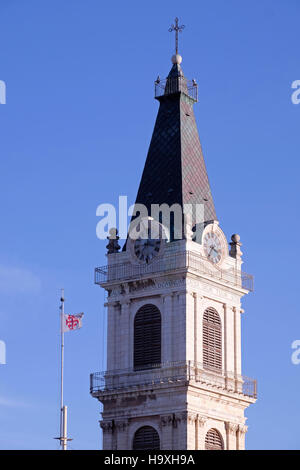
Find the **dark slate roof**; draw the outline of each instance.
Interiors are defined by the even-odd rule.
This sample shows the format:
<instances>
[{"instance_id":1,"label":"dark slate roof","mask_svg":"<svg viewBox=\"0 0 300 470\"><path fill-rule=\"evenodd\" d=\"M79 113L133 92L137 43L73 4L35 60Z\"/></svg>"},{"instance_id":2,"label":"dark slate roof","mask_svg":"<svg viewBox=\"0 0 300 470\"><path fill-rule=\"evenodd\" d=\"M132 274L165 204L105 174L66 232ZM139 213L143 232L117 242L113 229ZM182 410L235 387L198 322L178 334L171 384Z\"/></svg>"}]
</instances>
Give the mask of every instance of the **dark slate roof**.
<instances>
[{"instance_id":1,"label":"dark slate roof","mask_svg":"<svg viewBox=\"0 0 300 470\"><path fill-rule=\"evenodd\" d=\"M150 145L135 203L141 203L147 206L150 215L151 204L159 204L166 203L170 205L177 203L182 206L186 203L193 204L204 204L204 218L206 222L217 219L200 142L193 109L194 101L189 97L184 85L184 78L182 70L179 64L174 64L166 81L165 92L159 99L160 105ZM178 76L181 84L177 87L178 92L174 92L174 81ZM168 86L173 80L172 92L168 93Z\"/></svg>"}]
</instances>

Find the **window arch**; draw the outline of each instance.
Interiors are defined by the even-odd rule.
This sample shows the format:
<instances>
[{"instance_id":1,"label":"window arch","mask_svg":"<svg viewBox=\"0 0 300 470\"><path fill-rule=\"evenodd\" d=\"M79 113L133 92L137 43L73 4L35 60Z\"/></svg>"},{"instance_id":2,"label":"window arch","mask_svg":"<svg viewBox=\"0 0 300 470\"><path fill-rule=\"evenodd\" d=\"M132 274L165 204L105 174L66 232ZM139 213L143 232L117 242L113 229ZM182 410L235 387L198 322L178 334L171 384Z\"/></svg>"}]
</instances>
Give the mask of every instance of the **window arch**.
<instances>
[{"instance_id":1,"label":"window arch","mask_svg":"<svg viewBox=\"0 0 300 470\"><path fill-rule=\"evenodd\" d=\"M214 429L210 429L207 433L205 437L205 450L224 450L224 446L222 437L218 430Z\"/></svg>"},{"instance_id":2,"label":"window arch","mask_svg":"<svg viewBox=\"0 0 300 470\"><path fill-rule=\"evenodd\" d=\"M154 304L146 304L140 308L136 314L134 321L134 369L142 369L146 368L159 367L161 362L161 315L159 310Z\"/></svg>"},{"instance_id":3,"label":"window arch","mask_svg":"<svg viewBox=\"0 0 300 470\"><path fill-rule=\"evenodd\" d=\"M222 371L222 329L221 320L219 314L214 308L210 307L205 310L203 318L203 362L204 368L211 369L218 371Z\"/></svg>"},{"instance_id":4,"label":"window arch","mask_svg":"<svg viewBox=\"0 0 300 470\"><path fill-rule=\"evenodd\" d=\"M133 441L133 450L160 450L160 440L158 432L152 427L150 426L144 426L140 428L139 428L135 433Z\"/></svg>"}]
</instances>

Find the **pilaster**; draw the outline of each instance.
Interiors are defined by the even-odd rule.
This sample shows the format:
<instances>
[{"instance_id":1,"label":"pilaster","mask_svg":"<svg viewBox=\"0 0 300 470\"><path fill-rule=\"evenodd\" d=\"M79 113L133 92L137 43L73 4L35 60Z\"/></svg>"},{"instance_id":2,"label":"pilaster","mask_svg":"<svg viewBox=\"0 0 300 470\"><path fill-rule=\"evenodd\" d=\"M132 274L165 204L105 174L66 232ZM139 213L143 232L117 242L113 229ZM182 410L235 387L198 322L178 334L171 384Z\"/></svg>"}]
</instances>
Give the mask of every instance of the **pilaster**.
<instances>
[{"instance_id":1,"label":"pilaster","mask_svg":"<svg viewBox=\"0 0 300 470\"><path fill-rule=\"evenodd\" d=\"M107 305L107 337L109 340L107 343L107 369L111 370L115 369L118 359L118 343L116 335L117 335L117 328L118 318L120 310L120 306L119 302L109 302Z\"/></svg>"},{"instance_id":2,"label":"pilaster","mask_svg":"<svg viewBox=\"0 0 300 470\"><path fill-rule=\"evenodd\" d=\"M238 426L237 437L237 450L245 450L245 436L248 429L249 428L245 425L241 424Z\"/></svg>"},{"instance_id":3,"label":"pilaster","mask_svg":"<svg viewBox=\"0 0 300 470\"><path fill-rule=\"evenodd\" d=\"M103 436L103 449L107 450L111 450L114 449L113 444L114 424L112 420L108 420L104 421L100 421L100 426L102 430Z\"/></svg>"},{"instance_id":4,"label":"pilaster","mask_svg":"<svg viewBox=\"0 0 300 470\"><path fill-rule=\"evenodd\" d=\"M174 309L173 308L173 293L171 293L162 295L163 305L163 310L162 333L162 362L168 362L172 356L172 352L173 322Z\"/></svg>"},{"instance_id":5,"label":"pilaster","mask_svg":"<svg viewBox=\"0 0 300 470\"><path fill-rule=\"evenodd\" d=\"M198 414L193 412L187 412L187 445L186 449L194 450L197 449L198 445L198 427L197 429L198 423L197 425L198 418Z\"/></svg>"},{"instance_id":6,"label":"pilaster","mask_svg":"<svg viewBox=\"0 0 300 470\"><path fill-rule=\"evenodd\" d=\"M186 290L182 291L179 291L176 297L176 305L173 310L174 332L172 339L173 346L172 344L173 355L174 361L182 361L186 359Z\"/></svg>"},{"instance_id":7,"label":"pilaster","mask_svg":"<svg viewBox=\"0 0 300 470\"><path fill-rule=\"evenodd\" d=\"M169 414L165 415L161 415L160 419L161 439L161 449L164 450L171 450L175 448L173 442L174 420L174 418L172 414Z\"/></svg>"},{"instance_id":8,"label":"pilaster","mask_svg":"<svg viewBox=\"0 0 300 470\"><path fill-rule=\"evenodd\" d=\"M234 330L235 332L234 336L235 354L235 373L239 375L241 374L241 317L240 310L235 307L233 307L234 323Z\"/></svg>"},{"instance_id":9,"label":"pilaster","mask_svg":"<svg viewBox=\"0 0 300 470\"><path fill-rule=\"evenodd\" d=\"M196 332L195 327L195 321L197 324L197 318L194 316L197 314L196 295L194 292L188 290L186 293L186 327L185 325L186 331L186 354L185 359L188 361L195 361L195 336Z\"/></svg>"},{"instance_id":10,"label":"pilaster","mask_svg":"<svg viewBox=\"0 0 300 470\"><path fill-rule=\"evenodd\" d=\"M198 416L197 424L198 430L198 445L197 449L202 450L206 449L205 448L205 426L207 419L205 416L199 415Z\"/></svg>"},{"instance_id":11,"label":"pilaster","mask_svg":"<svg viewBox=\"0 0 300 470\"><path fill-rule=\"evenodd\" d=\"M234 423L228 422L225 423L227 446L227 450L236 450L237 448L237 433L239 426L239 425Z\"/></svg>"},{"instance_id":12,"label":"pilaster","mask_svg":"<svg viewBox=\"0 0 300 470\"><path fill-rule=\"evenodd\" d=\"M129 369L130 365L131 356L129 346L130 330L129 326L130 316L130 301L127 297L120 302L121 306L120 314L119 319L119 323L117 326L118 330L119 346L119 356L118 360L119 366L118 368L123 369Z\"/></svg>"},{"instance_id":13,"label":"pilaster","mask_svg":"<svg viewBox=\"0 0 300 470\"><path fill-rule=\"evenodd\" d=\"M130 448L130 445L128 441L128 434L129 420L127 419L121 419L123 420L118 420L115 422L115 426L117 435L117 449L120 450L126 450Z\"/></svg>"},{"instance_id":14,"label":"pilaster","mask_svg":"<svg viewBox=\"0 0 300 470\"><path fill-rule=\"evenodd\" d=\"M176 432L174 433L176 437L176 439L174 439L174 449L179 450L186 450L187 448L187 416L188 412L186 410L185 412L177 413L174 416L174 425L176 428Z\"/></svg>"}]
</instances>

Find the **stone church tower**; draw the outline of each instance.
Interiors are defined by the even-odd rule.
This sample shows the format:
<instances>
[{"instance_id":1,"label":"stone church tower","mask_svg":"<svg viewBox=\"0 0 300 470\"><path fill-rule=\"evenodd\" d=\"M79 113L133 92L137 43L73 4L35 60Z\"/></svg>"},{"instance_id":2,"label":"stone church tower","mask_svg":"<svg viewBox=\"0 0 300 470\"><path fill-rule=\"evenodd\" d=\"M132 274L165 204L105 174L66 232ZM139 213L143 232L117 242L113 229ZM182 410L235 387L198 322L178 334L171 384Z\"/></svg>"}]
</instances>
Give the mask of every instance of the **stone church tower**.
<instances>
[{"instance_id":1,"label":"stone church tower","mask_svg":"<svg viewBox=\"0 0 300 470\"><path fill-rule=\"evenodd\" d=\"M122 252L113 229L108 244L108 266L96 269L95 282L107 291L108 324L107 339L107 371L91 374L91 395L103 403L101 427L103 431L103 449L183 450L188 449L244 449L246 430L244 410L256 400L256 381L242 376L241 359L241 298L252 290L253 278L241 271L241 244L238 234L231 237L230 247L218 223L192 107L197 100L197 83L186 79L181 68L182 57L176 53L172 59L173 65L166 80L157 79L155 83L155 97L159 102L159 110L135 204L143 204L148 210L151 217L139 219L140 235L135 239L129 236ZM164 204L171 209L170 223L165 225L160 212L150 213L152 208ZM155 238L149 235L151 225L157 226L159 235ZM177 221L172 209L182 208L181 216ZM166 239L161 235L165 229Z\"/></svg>"}]
</instances>

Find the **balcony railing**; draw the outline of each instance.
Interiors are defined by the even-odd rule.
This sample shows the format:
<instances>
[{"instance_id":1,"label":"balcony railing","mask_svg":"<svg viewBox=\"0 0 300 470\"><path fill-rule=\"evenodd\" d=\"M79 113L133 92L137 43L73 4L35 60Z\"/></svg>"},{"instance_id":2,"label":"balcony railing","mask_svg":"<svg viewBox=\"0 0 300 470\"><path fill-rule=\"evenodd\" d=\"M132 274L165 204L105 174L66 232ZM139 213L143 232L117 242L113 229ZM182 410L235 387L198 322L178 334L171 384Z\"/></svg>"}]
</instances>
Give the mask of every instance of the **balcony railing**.
<instances>
[{"instance_id":1,"label":"balcony railing","mask_svg":"<svg viewBox=\"0 0 300 470\"><path fill-rule=\"evenodd\" d=\"M157 274L169 271L173 271L185 269L215 280L217 280L249 291L253 291L253 276L243 272L226 270L216 267L210 266L205 258L200 255L190 251L184 251L172 256L158 256L150 264L133 264L129 261L123 263L110 265L99 267L95 269L95 284L103 285L103 283L117 281L125 279L140 279L150 274Z\"/></svg>"},{"instance_id":2,"label":"balcony railing","mask_svg":"<svg viewBox=\"0 0 300 470\"><path fill-rule=\"evenodd\" d=\"M223 371L207 369L202 364L191 361L185 362L176 362L157 365L151 369L141 370L136 370L130 369L101 372L97 372L90 375L90 393L100 398L121 391L150 387L161 386L165 384L172 385L194 385L202 387L211 387L218 390L223 390L240 394L253 399L257 399L257 385L256 380L240 375L229 373Z\"/></svg>"},{"instance_id":3,"label":"balcony railing","mask_svg":"<svg viewBox=\"0 0 300 470\"><path fill-rule=\"evenodd\" d=\"M195 102L199 101L198 100L198 87L195 81L188 80L184 77L180 77L169 78L161 80L155 82L155 98L158 99L165 96L177 93L184 93Z\"/></svg>"}]
</instances>

